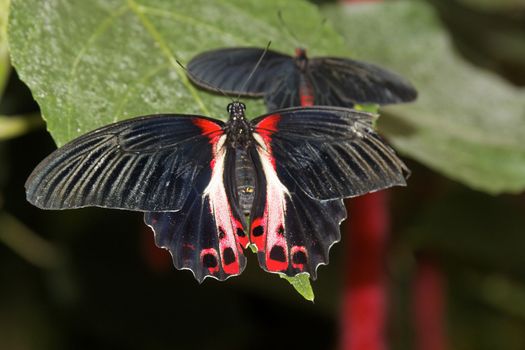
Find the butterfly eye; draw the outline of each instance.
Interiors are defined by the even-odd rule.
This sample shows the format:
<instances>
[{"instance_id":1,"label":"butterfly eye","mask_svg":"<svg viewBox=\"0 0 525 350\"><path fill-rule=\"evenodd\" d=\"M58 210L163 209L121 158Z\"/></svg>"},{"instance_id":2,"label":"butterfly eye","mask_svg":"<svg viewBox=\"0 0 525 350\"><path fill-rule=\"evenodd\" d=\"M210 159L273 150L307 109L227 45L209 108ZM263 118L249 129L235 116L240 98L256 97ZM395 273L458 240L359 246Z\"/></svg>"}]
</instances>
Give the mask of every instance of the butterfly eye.
<instances>
[{"instance_id":1,"label":"butterfly eye","mask_svg":"<svg viewBox=\"0 0 525 350\"><path fill-rule=\"evenodd\" d=\"M240 105L242 109L242 110L246 110L246 105L245 104L241 102Z\"/></svg>"},{"instance_id":2,"label":"butterfly eye","mask_svg":"<svg viewBox=\"0 0 525 350\"><path fill-rule=\"evenodd\" d=\"M226 109L228 113L231 113L233 107L233 103L230 103L228 104Z\"/></svg>"}]
</instances>

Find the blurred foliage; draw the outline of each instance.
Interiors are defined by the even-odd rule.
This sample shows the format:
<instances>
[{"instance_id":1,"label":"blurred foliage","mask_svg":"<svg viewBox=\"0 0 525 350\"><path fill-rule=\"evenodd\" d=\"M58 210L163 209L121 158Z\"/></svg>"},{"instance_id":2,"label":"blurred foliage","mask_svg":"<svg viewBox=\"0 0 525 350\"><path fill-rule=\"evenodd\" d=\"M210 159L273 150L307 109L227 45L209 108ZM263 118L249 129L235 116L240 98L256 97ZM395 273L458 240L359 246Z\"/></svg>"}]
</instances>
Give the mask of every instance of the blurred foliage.
<instances>
[{"instance_id":1,"label":"blurred foliage","mask_svg":"<svg viewBox=\"0 0 525 350\"><path fill-rule=\"evenodd\" d=\"M495 71L503 75L510 81L521 86L525 86L525 36L523 32L525 24L525 2L518 0L435 0L431 2L438 11L442 20L455 34L452 38L456 48L470 60L476 64Z\"/></svg>"},{"instance_id":2,"label":"blurred foliage","mask_svg":"<svg viewBox=\"0 0 525 350\"><path fill-rule=\"evenodd\" d=\"M412 227L405 232L411 241L411 246L419 250L427 250L438 251L448 257L449 262L453 259L459 262L471 264L475 266L509 272L520 273L525 265L525 254L521 254L525 243L525 217L522 206L516 206L516 200L511 197L502 197L495 200L489 196L478 193L464 192L462 193L452 193L442 198L436 199L426 207L424 212L419 213Z\"/></svg>"},{"instance_id":3,"label":"blurred foliage","mask_svg":"<svg viewBox=\"0 0 525 350\"><path fill-rule=\"evenodd\" d=\"M1 349L170 349L201 348L226 349L301 348L336 349L343 260L342 244L331 249L330 265L320 267L320 277L315 283L316 303L305 303L274 275L262 273L253 258L242 276L223 283L211 281L198 285L189 272L175 271L165 251L153 248L152 234L143 224L140 214L111 210L41 211L26 203L23 184L33 167L56 147L44 130L31 127L0 141L0 332ZM411 78L422 96L416 104L385 108L378 125L404 154L454 179L489 192L519 190L523 183L523 144L517 141L523 131L523 92L507 82L522 84L525 73L519 39L525 37L525 28L516 23L525 8L520 1L472 0L431 1L436 11L417 0L339 8L328 5L322 11L345 38L347 46L310 4L281 0L285 21L314 54L347 55L380 63ZM115 98L130 85L127 101L122 108L121 118L158 111L203 113L168 54L186 61L193 53L216 46L240 44L263 46L271 39L273 48L289 53L297 43L279 22L272 2L181 2L172 17L149 7L172 7L173 1L149 0L145 15L164 39L159 44L130 8L111 17L110 10L135 3L115 1L16 1L18 9L39 10L38 15L21 17L11 30L23 41L17 45L19 71L43 109L53 135L59 144L85 130L99 126L116 113ZM472 191L409 159L412 175L407 188L392 190L393 231L388 266L391 285L390 348L404 350L412 348L411 282L418 255L429 255L440 261L448 283L448 328L453 350L520 350L525 348L525 270L523 262L525 196L521 195L490 195ZM27 122L40 111L14 70L0 102L0 120ZM212 115L224 116L225 98L194 91ZM53 128L66 124L71 121L71 133L53 134ZM251 116L264 110L260 101L250 101ZM67 80L74 61L79 75ZM278 341L273 335L285 332L290 336ZM68 25L64 28L55 26L61 19ZM60 44L72 32L74 39ZM89 40L89 30L99 33ZM505 75L501 79L486 69ZM152 257L164 263L151 264ZM81 5L85 13L74 12Z\"/></svg>"},{"instance_id":4,"label":"blurred foliage","mask_svg":"<svg viewBox=\"0 0 525 350\"><path fill-rule=\"evenodd\" d=\"M489 11L520 11L521 13L525 13L525 8L523 0L458 0L458 2L473 8L477 8Z\"/></svg>"},{"instance_id":5,"label":"blurred foliage","mask_svg":"<svg viewBox=\"0 0 525 350\"><path fill-rule=\"evenodd\" d=\"M7 77L10 69L9 60L7 41L7 21L9 4L9 0L0 0L0 96L2 95Z\"/></svg>"}]
</instances>

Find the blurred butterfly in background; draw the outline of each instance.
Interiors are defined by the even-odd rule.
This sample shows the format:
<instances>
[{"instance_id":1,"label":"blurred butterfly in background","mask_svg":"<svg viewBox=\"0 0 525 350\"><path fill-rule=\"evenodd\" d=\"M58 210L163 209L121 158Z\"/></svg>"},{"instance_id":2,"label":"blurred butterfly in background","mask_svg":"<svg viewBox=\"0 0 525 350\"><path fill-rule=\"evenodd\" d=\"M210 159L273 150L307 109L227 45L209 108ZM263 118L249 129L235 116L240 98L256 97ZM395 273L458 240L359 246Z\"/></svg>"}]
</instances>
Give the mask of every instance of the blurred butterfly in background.
<instances>
[{"instance_id":1,"label":"blurred butterfly in background","mask_svg":"<svg viewBox=\"0 0 525 350\"><path fill-rule=\"evenodd\" d=\"M268 111L295 106L323 105L330 106L352 107L356 104L376 104L380 105L413 101L417 96L417 92L408 81L398 75L376 65L345 58L327 57L307 58L305 49L297 48L294 57L267 49L247 47L235 47L212 50L199 54L188 63L187 72L190 79L197 85L205 89L220 90L233 95L257 97L264 97ZM247 82L246 78L257 64L257 69Z\"/></svg>"},{"instance_id":2,"label":"blurred butterfly in background","mask_svg":"<svg viewBox=\"0 0 525 350\"><path fill-rule=\"evenodd\" d=\"M344 108L330 107L290 108L276 111L249 121L245 117L245 104L233 101L228 107L229 118L226 122L198 115L160 114L129 119L105 126L81 136L53 152L37 166L26 182L27 201L43 209L68 209L92 206L145 212L145 222L153 228L157 245L170 250L176 268L191 270L198 282L210 277L222 280L241 273L247 263L243 251L250 243L256 247L260 266L267 271L293 276L305 272L315 279L317 266L328 263L328 249L340 239L339 224L347 215L341 199L404 184L409 171L389 146L372 129L373 115ZM248 87L259 86L263 80L258 73ZM265 74L270 74L271 65L265 65ZM254 191L240 190L250 188Z\"/></svg>"}]
</instances>

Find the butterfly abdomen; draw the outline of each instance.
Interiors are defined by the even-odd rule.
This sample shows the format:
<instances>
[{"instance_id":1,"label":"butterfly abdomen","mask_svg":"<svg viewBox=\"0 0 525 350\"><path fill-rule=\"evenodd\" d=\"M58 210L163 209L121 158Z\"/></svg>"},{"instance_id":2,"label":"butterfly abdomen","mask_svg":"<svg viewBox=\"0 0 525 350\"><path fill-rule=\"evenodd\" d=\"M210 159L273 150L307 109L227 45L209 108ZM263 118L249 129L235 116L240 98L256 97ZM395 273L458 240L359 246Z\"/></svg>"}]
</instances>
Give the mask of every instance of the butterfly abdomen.
<instances>
[{"instance_id":1,"label":"butterfly abdomen","mask_svg":"<svg viewBox=\"0 0 525 350\"><path fill-rule=\"evenodd\" d=\"M250 213L254 197L255 179L255 171L253 167L253 163L244 149L236 149L235 169L236 183L239 205L244 215L249 215Z\"/></svg>"},{"instance_id":2,"label":"butterfly abdomen","mask_svg":"<svg viewBox=\"0 0 525 350\"><path fill-rule=\"evenodd\" d=\"M311 82L308 79L304 74L301 74L299 82L299 91L300 105L304 107L305 106L313 106L315 101L314 92Z\"/></svg>"}]
</instances>

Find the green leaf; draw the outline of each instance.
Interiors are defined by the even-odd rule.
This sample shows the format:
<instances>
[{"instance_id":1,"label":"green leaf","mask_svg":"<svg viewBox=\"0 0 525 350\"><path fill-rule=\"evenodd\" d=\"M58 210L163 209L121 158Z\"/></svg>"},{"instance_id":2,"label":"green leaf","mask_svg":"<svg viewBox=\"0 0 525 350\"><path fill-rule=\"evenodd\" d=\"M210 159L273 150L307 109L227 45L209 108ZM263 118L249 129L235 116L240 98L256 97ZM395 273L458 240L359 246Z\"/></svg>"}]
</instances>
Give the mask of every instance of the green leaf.
<instances>
[{"instance_id":1,"label":"green leaf","mask_svg":"<svg viewBox=\"0 0 525 350\"><path fill-rule=\"evenodd\" d=\"M50 132L58 145L88 131L109 123L135 116L163 112L190 114L198 113L220 118L226 116L225 109L229 99L199 91L188 81L182 68L176 62L176 58L184 63L200 52L222 46L247 45L263 47L271 40L273 49L291 53L297 43L277 18L280 9L286 23L313 54L338 54L334 49L343 47L341 37L325 23L314 5L298 0L278 0L266 1L252 0L194 1L180 0L13 0L8 31L13 63L22 80L28 85L40 107ZM248 116L253 117L264 112L263 102L259 100L248 100ZM317 33L309 33L313 25Z\"/></svg>"},{"instance_id":2,"label":"green leaf","mask_svg":"<svg viewBox=\"0 0 525 350\"><path fill-rule=\"evenodd\" d=\"M7 25L9 4L9 0L0 0L0 97L2 96L9 73L10 68L8 51L7 34Z\"/></svg>"},{"instance_id":3,"label":"green leaf","mask_svg":"<svg viewBox=\"0 0 525 350\"><path fill-rule=\"evenodd\" d=\"M456 54L447 35L430 6L420 1L397 1L344 7L327 7L325 13L345 36L347 45L357 58L378 63L400 73L412 81L419 91L419 97L416 103L384 108L378 126L401 153L413 158L441 173L474 188L491 193L510 192L521 192L525 187L525 96L525 91L514 87L496 75L471 65Z\"/></svg>"},{"instance_id":4,"label":"green leaf","mask_svg":"<svg viewBox=\"0 0 525 350\"><path fill-rule=\"evenodd\" d=\"M309 301L314 301L314 293L310 281L308 274L300 274L294 277L289 277L283 274L279 274L280 277L288 281L294 288L299 294Z\"/></svg>"}]
</instances>

